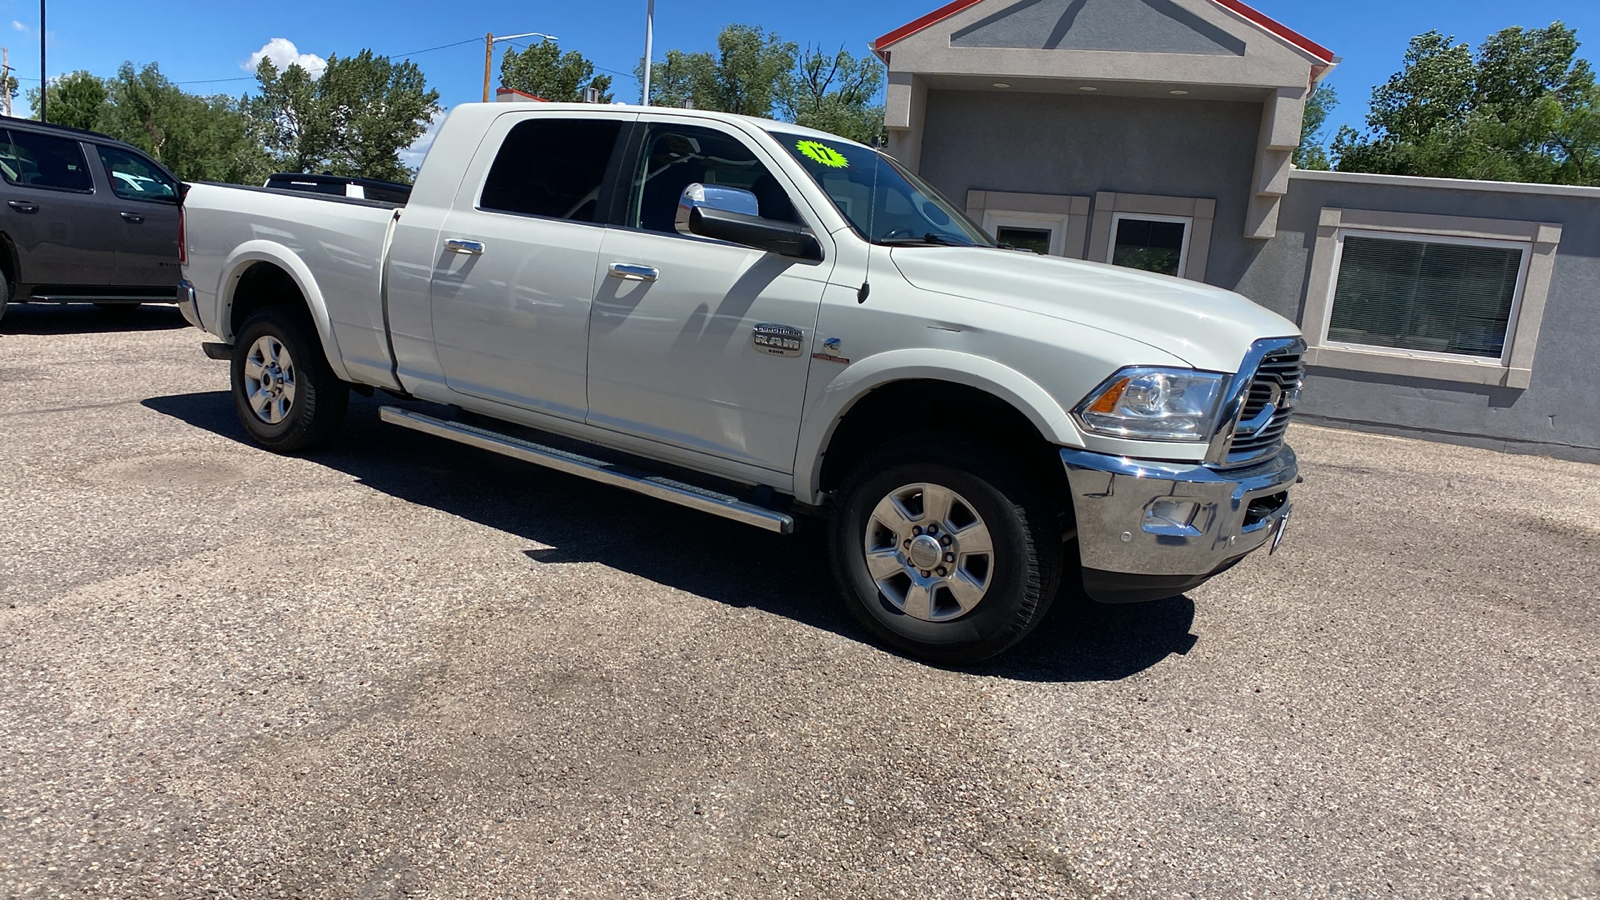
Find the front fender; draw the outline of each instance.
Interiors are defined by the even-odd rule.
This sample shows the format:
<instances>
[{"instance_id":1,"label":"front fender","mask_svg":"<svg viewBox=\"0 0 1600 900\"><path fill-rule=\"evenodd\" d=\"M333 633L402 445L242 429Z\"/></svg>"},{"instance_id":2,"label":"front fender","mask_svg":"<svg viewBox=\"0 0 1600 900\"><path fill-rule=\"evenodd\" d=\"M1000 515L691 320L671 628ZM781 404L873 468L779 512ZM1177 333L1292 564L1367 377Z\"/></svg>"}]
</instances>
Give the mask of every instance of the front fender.
<instances>
[{"instance_id":1,"label":"front fender","mask_svg":"<svg viewBox=\"0 0 1600 900\"><path fill-rule=\"evenodd\" d=\"M1067 411L1051 395L1030 378L992 359L952 350L921 348L889 351L853 362L833 379L807 411L801 429L796 461L795 486L803 499L814 504L822 503L821 477L823 456L843 418L855 404L879 387L895 382L915 379L945 381L985 391L1020 411L1047 441L1063 446L1083 447L1083 439Z\"/></svg>"},{"instance_id":2,"label":"front fender","mask_svg":"<svg viewBox=\"0 0 1600 900\"><path fill-rule=\"evenodd\" d=\"M216 293L218 314L217 327L220 337L231 343L235 338L231 325L234 296L242 275L254 263L269 263L286 272L294 282L305 301L316 328L329 366L341 380L350 381L350 376L339 348L325 300L309 267L288 247L269 240L252 240L239 245L228 256L220 268L221 274Z\"/></svg>"}]
</instances>

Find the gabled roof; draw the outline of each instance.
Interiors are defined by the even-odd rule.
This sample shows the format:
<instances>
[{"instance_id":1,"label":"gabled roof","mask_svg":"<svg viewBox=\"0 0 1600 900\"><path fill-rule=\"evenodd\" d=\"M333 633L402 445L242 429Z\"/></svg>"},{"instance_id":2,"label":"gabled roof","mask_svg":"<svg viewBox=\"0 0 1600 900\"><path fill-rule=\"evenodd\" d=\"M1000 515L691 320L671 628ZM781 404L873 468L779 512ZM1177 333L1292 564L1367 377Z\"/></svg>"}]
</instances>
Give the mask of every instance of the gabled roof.
<instances>
[{"instance_id":1,"label":"gabled roof","mask_svg":"<svg viewBox=\"0 0 1600 900\"><path fill-rule=\"evenodd\" d=\"M1336 55L1327 48L1315 42L1238 0L1210 0L1271 34L1311 55L1324 65L1332 65ZM890 46L939 22L957 14L984 0L955 0L944 6L884 35L869 46L883 59Z\"/></svg>"}]
</instances>

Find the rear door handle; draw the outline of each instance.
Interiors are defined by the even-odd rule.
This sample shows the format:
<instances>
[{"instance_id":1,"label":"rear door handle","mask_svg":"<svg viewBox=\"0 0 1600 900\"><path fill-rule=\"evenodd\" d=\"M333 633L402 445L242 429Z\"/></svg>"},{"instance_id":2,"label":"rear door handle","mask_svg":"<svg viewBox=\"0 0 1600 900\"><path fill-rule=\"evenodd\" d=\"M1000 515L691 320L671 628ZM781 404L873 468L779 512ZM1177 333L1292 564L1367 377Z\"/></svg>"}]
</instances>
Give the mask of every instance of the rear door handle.
<instances>
[{"instance_id":1,"label":"rear door handle","mask_svg":"<svg viewBox=\"0 0 1600 900\"><path fill-rule=\"evenodd\" d=\"M39 210L39 206L35 203L27 201L14 201L8 201L8 206L17 211L23 213L35 213Z\"/></svg>"},{"instance_id":2,"label":"rear door handle","mask_svg":"<svg viewBox=\"0 0 1600 900\"><path fill-rule=\"evenodd\" d=\"M444 242L445 249L449 252L472 256L481 256L486 250L484 242L451 238Z\"/></svg>"},{"instance_id":3,"label":"rear door handle","mask_svg":"<svg viewBox=\"0 0 1600 900\"><path fill-rule=\"evenodd\" d=\"M627 281L654 282L658 280L660 272L655 268L637 264L613 263L609 265L609 276Z\"/></svg>"},{"instance_id":4,"label":"rear door handle","mask_svg":"<svg viewBox=\"0 0 1600 900\"><path fill-rule=\"evenodd\" d=\"M128 212L121 212L120 215L123 220L131 224L141 224L145 222L145 217L139 214Z\"/></svg>"}]
</instances>

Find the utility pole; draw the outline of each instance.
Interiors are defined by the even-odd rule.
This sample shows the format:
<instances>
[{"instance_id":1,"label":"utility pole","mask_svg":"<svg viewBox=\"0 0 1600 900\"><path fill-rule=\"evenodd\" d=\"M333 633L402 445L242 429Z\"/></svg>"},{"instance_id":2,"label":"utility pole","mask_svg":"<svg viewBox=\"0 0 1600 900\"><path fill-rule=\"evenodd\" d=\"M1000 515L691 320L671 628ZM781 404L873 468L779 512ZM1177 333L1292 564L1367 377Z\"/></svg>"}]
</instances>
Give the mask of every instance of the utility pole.
<instances>
[{"instance_id":1,"label":"utility pole","mask_svg":"<svg viewBox=\"0 0 1600 900\"><path fill-rule=\"evenodd\" d=\"M0 48L0 69L3 69L3 82L0 82L0 88L3 88L5 117L13 116L11 89L10 91L11 81L9 61L9 48Z\"/></svg>"},{"instance_id":2,"label":"utility pole","mask_svg":"<svg viewBox=\"0 0 1600 900\"><path fill-rule=\"evenodd\" d=\"M48 88L46 58L46 0L40 0L40 77L41 82L39 115L41 122L47 122L46 109Z\"/></svg>"},{"instance_id":3,"label":"utility pole","mask_svg":"<svg viewBox=\"0 0 1600 900\"><path fill-rule=\"evenodd\" d=\"M537 32L531 32L507 36L497 37L490 33L486 33L485 40L486 44L483 91L483 102L488 102L490 98L491 71L493 60L493 47L496 42L502 42L534 37L538 37L551 43L557 43L559 39L555 36Z\"/></svg>"},{"instance_id":4,"label":"utility pole","mask_svg":"<svg viewBox=\"0 0 1600 900\"><path fill-rule=\"evenodd\" d=\"M651 81L653 64L653 21L655 0L647 0L647 22L645 42L645 53L642 83L642 105L650 106Z\"/></svg>"}]
</instances>

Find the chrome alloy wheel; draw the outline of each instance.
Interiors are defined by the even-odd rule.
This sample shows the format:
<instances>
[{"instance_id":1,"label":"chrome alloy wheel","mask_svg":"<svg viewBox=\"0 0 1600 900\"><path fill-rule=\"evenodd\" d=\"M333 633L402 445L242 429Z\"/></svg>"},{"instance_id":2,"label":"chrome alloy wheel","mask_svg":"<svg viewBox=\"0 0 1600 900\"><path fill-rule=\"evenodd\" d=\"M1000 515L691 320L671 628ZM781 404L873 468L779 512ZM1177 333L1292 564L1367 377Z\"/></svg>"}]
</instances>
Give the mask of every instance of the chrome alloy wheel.
<instances>
[{"instance_id":1,"label":"chrome alloy wheel","mask_svg":"<svg viewBox=\"0 0 1600 900\"><path fill-rule=\"evenodd\" d=\"M865 546L866 567L881 593L892 605L910 617L929 622L951 621L971 613L983 600L994 577L994 551L991 533L973 506L953 490L934 484L909 484L891 492L876 505L866 525Z\"/></svg>"},{"instance_id":2,"label":"chrome alloy wheel","mask_svg":"<svg viewBox=\"0 0 1600 900\"><path fill-rule=\"evenodd\" d=\"M273 335L263 335L252 344L244 362L245 387L250 408L260 420L270 425L276 425L284 421L293 405L296 392L294 361L284 344Z\"/></svg>"}]
</instances>

